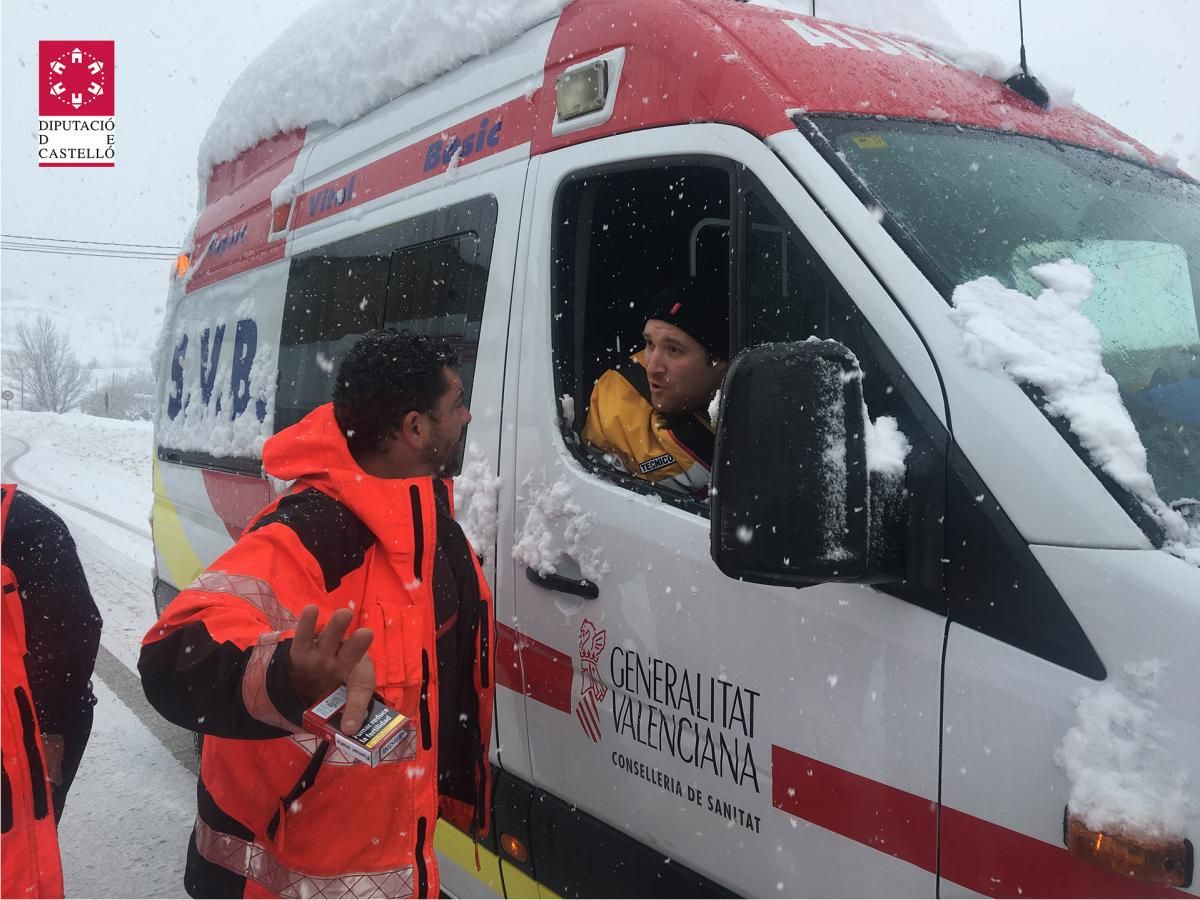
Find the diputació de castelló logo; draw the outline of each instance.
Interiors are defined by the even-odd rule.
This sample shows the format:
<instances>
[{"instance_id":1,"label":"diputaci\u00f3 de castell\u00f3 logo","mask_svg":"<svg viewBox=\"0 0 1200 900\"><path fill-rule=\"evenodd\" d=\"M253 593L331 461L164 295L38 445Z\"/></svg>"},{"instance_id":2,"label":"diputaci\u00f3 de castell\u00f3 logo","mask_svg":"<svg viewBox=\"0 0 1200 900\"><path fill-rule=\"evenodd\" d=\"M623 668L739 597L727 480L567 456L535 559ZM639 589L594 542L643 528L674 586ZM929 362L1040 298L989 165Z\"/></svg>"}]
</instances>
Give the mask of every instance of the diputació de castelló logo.
<instances>
[{"instance_id":1,"label":"diputaci\u00f3 de castell\u00f3 logo","mask_svg":"<svg viewBox=\"0 0 1200 900\"><path fill-rule=\"evenodd\" d=\"M116 161L115 102L115 42L99 40L80 41L54 40L39 42L38 95L38 165L45 168L68 167L112 168Z\"/></svg>"}]
</instances>

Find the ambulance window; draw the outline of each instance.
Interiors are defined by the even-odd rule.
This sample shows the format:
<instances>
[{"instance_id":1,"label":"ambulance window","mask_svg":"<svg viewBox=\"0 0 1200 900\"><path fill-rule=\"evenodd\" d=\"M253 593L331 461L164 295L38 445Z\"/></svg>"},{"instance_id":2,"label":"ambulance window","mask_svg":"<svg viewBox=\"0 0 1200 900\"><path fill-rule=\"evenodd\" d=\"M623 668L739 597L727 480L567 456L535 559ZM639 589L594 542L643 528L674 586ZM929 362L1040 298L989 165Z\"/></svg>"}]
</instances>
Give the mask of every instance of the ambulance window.
<instances>
[{"instance_id":1,"label":"ambulance window","mask_svg":"<svg viewBox=\"0 0 1200 900\"><path fill-rule=\"evenodd\" d=\"M684 487L663 487L668 482L651 474L636 476L611 453L602 453L583 440L593 388L600 377L629 358L643 346L644 309L652 298L665 287L695 276L717 285L728 285L730 268L729 229L731 201L732 164L709 157L628 163L578 175L559 189L555 214L552 324L556 380L564 437L591 471L641 493L659 492L667 501L706 514L704 484L690 492ZM649 467L665 458L647 461Z\"/></svg>"},{"instance_id":2,"label":"ambulance window","mask_svg":"<svg viewBox=\"0 0 1200 900\"><path fill-rule=\"evenodd\" d=\"M277 431L300 420L313 409L329 400L339 357L366 331L384 326L404 328L446 340L457 350L463 363L463 378L469 400L497 213L495 198L483 197L433 211L322 247L293 259L282 326L275 426Z\"/></svg>"},{"instance_id":3,"label":"ambulance window","mask_svg":"<svg viewBox=\"0 0 1200 900\"><path fill-rule=\"evenodd\" d=\"M410 330L446 341L453 347L462 364L462 378L469 400L477 354L488 271L479 232L471 231L397 251L393 255L384 326Z\"/></svg>"},{"instance_id":4,"label":"ambulance window","mask_svg":"<svg viewBox=\"0 0 1200 900\"><path fill-rule=\"evenodd\" d=\"M839 282L831 274L801 234L757 183L750 183L744 192L745 242L744 288L742 293L743 319L743 347L770 342L803 340L811 336L836 340L853 350L868 376L863 383L872 417L879 414L871 401L890 408L895 405L894 392L876 358L881 344Z\"/></svg>"},{"instance_id":5,"label":"ambulance window","mask_svg":"<svg viewBox=\"0 0 1200 900\"><path fill-rule=\"evenodd\" d=\"M293 262L281 334L280 362L275 421L276 430L290 426L316 407L329 400L336 360L364 332L380 326L390 263L389 255L369 240L360 238L299 257Z\"/></svg>"}]
</instances>

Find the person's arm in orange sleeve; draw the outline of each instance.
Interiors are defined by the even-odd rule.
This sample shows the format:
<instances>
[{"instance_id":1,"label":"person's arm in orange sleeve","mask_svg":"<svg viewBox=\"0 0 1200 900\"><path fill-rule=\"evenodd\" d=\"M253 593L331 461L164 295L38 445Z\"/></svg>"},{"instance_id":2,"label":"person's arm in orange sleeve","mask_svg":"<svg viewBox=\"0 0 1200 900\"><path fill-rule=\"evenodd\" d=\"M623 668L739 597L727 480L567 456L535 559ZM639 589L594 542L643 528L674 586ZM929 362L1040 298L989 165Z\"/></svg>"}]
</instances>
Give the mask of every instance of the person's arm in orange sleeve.
<instances>
[{"instance_id":1,"label":"person's arm in orange sleeve","mask_svg":"<svg viewBox=\"0 0 1200 900\"><path fill-rule=\"evenodd\" d=\"M188 589L176 597L144 638L139 664L144 690L151 704L168 720L191 730L222 737L246 739L274 738L301 731L302 712L324 692L354 680L355 705L365 707L374 686L374 670L365 654L372 638L369 631L360 628L344 641L340 639L352 617L347 610L331 617L320 567L288 527L276 523L247 533ZM304 607L315 603L329 620L319 636L314 636L315 610L308 618L304 647L293 648ZM346 731L353 730L350 703L343 718Z\"/></svg>"}]
</instances>

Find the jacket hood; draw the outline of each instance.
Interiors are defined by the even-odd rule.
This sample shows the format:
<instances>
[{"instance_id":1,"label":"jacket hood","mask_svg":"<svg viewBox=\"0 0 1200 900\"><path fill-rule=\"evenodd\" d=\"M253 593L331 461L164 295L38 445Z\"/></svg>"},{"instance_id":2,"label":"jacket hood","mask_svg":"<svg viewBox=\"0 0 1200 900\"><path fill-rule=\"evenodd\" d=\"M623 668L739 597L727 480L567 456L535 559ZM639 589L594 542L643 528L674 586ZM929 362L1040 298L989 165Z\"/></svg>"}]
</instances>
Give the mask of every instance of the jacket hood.
<instances>
[{"instance_id":1,"label":"jacket hood","mask_svg":"<svg viewBox=\"0 0 1200 900\"><path fill-rule=\"evenodd\" d=\"M334 416L332 403L327 403L312 411L299 422L281 431L266 441L263 449L263 466L272 477L314 487L335 498L351 509L388 550L404 550L411 547L413 506L432 501L434 476L406 479L379 478L366 473L353 458Z\"/></svg>"}]
</instances>

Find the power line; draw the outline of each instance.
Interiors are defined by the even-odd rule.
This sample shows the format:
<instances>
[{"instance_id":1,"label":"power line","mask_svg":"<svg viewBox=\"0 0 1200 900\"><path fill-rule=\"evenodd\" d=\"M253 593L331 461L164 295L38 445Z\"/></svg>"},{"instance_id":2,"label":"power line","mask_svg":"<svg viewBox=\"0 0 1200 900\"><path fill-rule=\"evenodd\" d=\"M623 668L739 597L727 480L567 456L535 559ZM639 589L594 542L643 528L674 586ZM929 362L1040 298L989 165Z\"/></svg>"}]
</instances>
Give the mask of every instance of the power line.
<instances>
[{"instance_id":1,"label":"power line","mask_svg":"<svg viewBox=\"0 0 1200 900\"><path fill-rule=\"evenodd\" d=\"M164 245L141 243L92 241L80 239L64 239L55 237L12 234L3 233L0 237L13 239L61 244L77 244L155 249L175 252L179 248L175 245Z\"/></svg>"},{"instance_id":2,"label":"power line","mask_svg":"<svg viewBox=\"0 0 1200 900\"><path fill-rule=\"evenodd\" d=\"M7 251L26 252L53 255L68 255L86 257L97 257L139 259L162 261L169 261L175 259L175 254L169 254L147 251L123 251L105 250L98 248L55 248L32 245L24 245L5 242L0 244L0 249Z\"/></svg>"},{"instance_id":3,"label":"power line","mask_svg":"<svg viewBox=\"0 0 1200 900\"><path fill-rule=\"evenodd\" d=\"M99 252L86 252L66 250L59 251L36 248L19 247L3 245L0 249L7 251L11 250L16 252L33 253L47 255L64 255L80 257L112 258L129 259L141 259L159 261L171 261L174 257L123 253Z\"/></svg>"},{"instance_id":4,"label":"power line","mask_svg":"<svg viewBox=\"0 0 1200 900\"><path fill-rule=\"evenodd\" d=\"M137 254L143 254L175 257L175 253L171 251L134 248L62 245L53 245L29 241L3 240L2 245L6 247L27 248L57 252L63 252Z\"/></svg>"}]
</instances>

